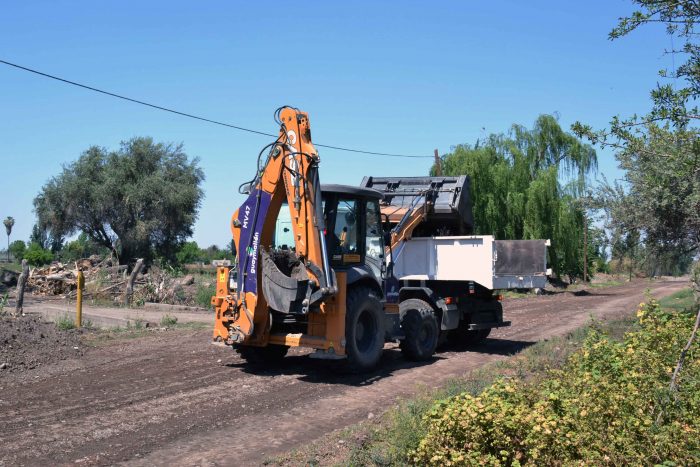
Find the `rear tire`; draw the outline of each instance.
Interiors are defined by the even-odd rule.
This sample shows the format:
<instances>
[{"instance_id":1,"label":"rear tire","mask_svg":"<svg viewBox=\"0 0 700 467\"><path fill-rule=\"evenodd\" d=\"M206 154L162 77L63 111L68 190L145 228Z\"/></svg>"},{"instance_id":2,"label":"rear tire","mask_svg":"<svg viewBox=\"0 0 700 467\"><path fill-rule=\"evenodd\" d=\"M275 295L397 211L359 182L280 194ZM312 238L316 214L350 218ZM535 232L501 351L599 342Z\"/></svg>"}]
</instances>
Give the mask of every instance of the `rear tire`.
<instances>
[{"instance_id":1,"label":"rear tire","mask_svg":"<svg viewBox=\"0 0 700 467\"><path fill-rule=\"evenodd\" d=\"M439 340L440 332L438 322L432 307L425 301L418 299L409 299L400 303L401 326L405 334L405 338L400 343L400 349L406 358L413 361L424 361L430 359L435 352Z\"/></svg>"},{"instance_id":2,"label":"rear tire","mask_svg":"<svg viewBox=\"0 0 700 467\"><path fill-rule=\"evenodd\" d=\"M242 345L234 347L234 350L247 362L254 365L275 364L280 363L281 361L286 355L289 349L289 346L271 344L264 347L258 347Z\"/></svg>"},{"instance_id":3,"label":"rear tire","mask_svg":"<svg viewBox=\"0 0 700 467\"><path fill-rule=\"evenodd\" d=\"M378 363L383 351L385 334L384 315L381 303L370 288L359 286L348 291L346 306L346 328L345 332L346 342L345 348L347 356L347 369L352 372L364 372L373 369Z\"/></svg>"}]
</instances>

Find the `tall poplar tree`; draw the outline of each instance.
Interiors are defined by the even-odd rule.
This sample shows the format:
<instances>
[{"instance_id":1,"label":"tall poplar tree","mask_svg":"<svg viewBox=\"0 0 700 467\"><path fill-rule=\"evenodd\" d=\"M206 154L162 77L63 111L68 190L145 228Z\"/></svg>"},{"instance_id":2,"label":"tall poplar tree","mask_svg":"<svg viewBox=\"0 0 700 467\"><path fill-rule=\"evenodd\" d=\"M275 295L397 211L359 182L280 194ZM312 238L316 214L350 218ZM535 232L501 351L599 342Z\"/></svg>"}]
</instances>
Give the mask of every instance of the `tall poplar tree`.
<instances>
[{"instance_id":1,"label":"tall poplar tree","mask_svg":"<svg viewBox=\"0 0 700 467\"><path fill-rule=\"evenodd\" d=\"M470 175L475 227L476 234L493 235L498 239L549 239L553 242L549 250L551 266L556 274L571 279L583 276L583 251L584 209L582 199L586 186L586 176L597 169L597 159L595 150L561 128L556 119L550 115L541 115L530 130L520 125L513 125L508 133L492 135L474 145L460 145L442 158L442 170L445 175Z\"/></svg>"}]
</instances>

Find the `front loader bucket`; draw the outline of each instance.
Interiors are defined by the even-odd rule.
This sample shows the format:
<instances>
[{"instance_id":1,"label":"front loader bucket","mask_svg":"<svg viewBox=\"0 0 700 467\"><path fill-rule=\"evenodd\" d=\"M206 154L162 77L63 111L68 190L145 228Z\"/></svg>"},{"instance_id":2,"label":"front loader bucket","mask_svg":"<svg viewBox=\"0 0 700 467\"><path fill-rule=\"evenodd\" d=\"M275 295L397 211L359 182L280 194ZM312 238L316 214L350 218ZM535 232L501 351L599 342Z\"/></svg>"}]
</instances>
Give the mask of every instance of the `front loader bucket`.
<instances>
[{"instance_id":1,"label":"front loader bucket","mask_svg":"<svg viewBox=\"0 0 700 467\"><path fill-rule=\"evenodd\" d=\"M263 250L261 253L263 265L263 293L269 307L279 312L286 313L302 313L302 303L307 296L310 285L309 278L306 268L296 257L293 253L287 250L273 250L267 251Z\"/></svg>"},{"instance_id":2,"label":"front loader bucket","mask_svg":"<svg viewBox=\"0 0 700 467\"><path fill-rule=\"evenodd\" d=\"M465 175L455 176L409 177L382 177L370 176L364 177L361 183L362 187L375 189L384 195L384 204L388 207L387 212L399 212L403 209L412 208L416 196L428 196L433 207L426 213L426 217L423 222L423 236L467 235L472 233L474 224L470 194L470 178ZM445 229L448 233L442 233Z\"/></svg>"}]
</instances>

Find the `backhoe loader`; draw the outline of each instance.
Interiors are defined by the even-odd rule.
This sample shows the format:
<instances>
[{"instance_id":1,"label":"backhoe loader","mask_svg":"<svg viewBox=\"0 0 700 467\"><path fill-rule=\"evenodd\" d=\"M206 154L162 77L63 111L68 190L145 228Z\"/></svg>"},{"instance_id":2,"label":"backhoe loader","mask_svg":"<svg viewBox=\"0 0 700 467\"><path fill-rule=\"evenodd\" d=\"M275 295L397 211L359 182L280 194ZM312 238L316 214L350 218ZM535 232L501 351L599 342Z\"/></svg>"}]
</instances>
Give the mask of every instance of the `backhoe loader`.
<instances>
[{"instance_id":1,"label":"backhoe loader","mask_svg":"<svg viewBox=\"0 0 700 467\"><path fill-rule=\"evenodd\" d=\"M233 346L247 362L265 364L282 359L292 345L311 348L313 358L340 360L352 371L367 371L377 365L386 341L398 341L405 356L413 360L430 360L439 342L451 337L473 343L483 340L494 327L507 326L495 288L542 286L546 276L546 251L545 242L500 244L489 236L472 236L468 177L391 178L365 177L361 186L321 185L319 178L319 155L312 142L308 113L286 106L274 112L280 135L259 153L254 177L238 189L248 197L231 218L231 230L238 255L233 266L217 268L216 293L212 300L216 316L213 337L215 343ZM515 270L498 269L498 264L518 264Z\"/></svg>"}]
</instances>

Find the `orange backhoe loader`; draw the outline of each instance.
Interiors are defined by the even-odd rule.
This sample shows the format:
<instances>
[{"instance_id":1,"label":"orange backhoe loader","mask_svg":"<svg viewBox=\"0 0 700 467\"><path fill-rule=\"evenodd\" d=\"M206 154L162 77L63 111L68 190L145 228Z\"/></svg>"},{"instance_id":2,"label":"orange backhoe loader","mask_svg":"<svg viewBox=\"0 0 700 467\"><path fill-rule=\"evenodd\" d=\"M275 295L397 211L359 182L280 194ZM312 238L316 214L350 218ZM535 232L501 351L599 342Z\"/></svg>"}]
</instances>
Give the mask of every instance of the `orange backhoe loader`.
<instances>
[{"instance_id":1,"label":"orange backhoe loader","mask_svg":"<svg viewBox=\"0 0 700 467\"><path fill-rule=\"evenodd\" d=\"M387 179L367 177L361 187L319 184L319 155L312 142L308 114L292 107L282 107L274 113L280 135L259 153L255 177L238 189L248 197L230 220L237 256L234 266L217 268L216 295L211 299L216 315L213 341L232 346L249 362L264 363L282 359L292 345L315 349L313 358L340 360L352 370L365 371L378 364L385 341L399 341L403 353L412 360L430 359L441 339L449 335L471 342L483 340L492 328L511 324L503 319L501 305L493 291L497 288L544 286L547 253L543 242L505 247L488 236L471 236L471 208L468 197L468 177L454 177ZM524 256L532 263L526 270L496 272L499 260L503 264L525 264Z\"/></svg>"}]
</instances>

